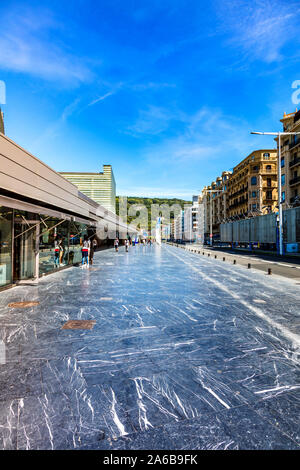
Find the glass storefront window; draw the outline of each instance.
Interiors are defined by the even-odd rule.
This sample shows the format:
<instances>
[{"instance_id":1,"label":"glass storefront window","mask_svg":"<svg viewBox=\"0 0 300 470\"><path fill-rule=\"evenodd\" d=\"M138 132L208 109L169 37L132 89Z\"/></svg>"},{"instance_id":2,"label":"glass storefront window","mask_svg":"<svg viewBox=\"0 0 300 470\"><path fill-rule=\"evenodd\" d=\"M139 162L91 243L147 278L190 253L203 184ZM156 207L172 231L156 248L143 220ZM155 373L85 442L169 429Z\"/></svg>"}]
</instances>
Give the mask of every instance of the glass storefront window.
<instances>
[{"instance_id":1,"label":"glass storefront window","mask_svg":"<svg viewBox=\"0 0 300 470\"><path fill-rule=\"evenodd\" d=\"M45 221L40 224L39 260L39 271L40 275L48 273L58 268L69 264L69 221L63 221L57 218L47 218L45 215L40 217Z\"/></svg>"},{"instance_id":2,"label":"glass storefront window","mask_svg":"<svg viewBox=\"0 0 300 470\"><path fill-rule=\"evenodd\" d=\"M86 225L78 222L71 222L70 225L70 254L69 252L70 260L70 264L74 264L79 263L83 260L82 259L81 245L84 235L88 234Z\"/></svg>"},{"instance_id":3,"label":"glass storefront window","mask_svg":"<svg viewBox=\"0 0 300 470\"><path fill-rule=\"evenodd\" d=\"M9 208L6 208L0 205L0 288L12 282L12 228L13 210Z\"/></svg>"}]
</instances>

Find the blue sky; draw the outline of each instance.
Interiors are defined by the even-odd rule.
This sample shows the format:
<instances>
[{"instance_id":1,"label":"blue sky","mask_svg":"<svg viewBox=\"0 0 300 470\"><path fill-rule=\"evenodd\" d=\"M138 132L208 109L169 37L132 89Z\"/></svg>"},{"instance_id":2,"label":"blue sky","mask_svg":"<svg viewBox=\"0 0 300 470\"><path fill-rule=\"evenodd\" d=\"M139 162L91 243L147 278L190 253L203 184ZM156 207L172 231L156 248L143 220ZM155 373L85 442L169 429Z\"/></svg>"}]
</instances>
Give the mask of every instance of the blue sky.
<instances>
[{"instance_id":1,"label":"blue sky","mask_svg":"<svg viewBox=\"0 0 300 470\"><path fill-rule=\"evenodd\" d=\"M300 1L266 0L213 0L209 2L201 0L77 0L7 1L0 3L0 79L6 83L6 104L1 106L5 114L6 134L57 171L101 171L103 164L112 164L116 178L118 194L127 195L181 197L187 199L226 170L230 169L254 149L275 147L272 138L249 135L251 130L280 131L280 120L284 111L293 112L296 106L292 102L292 83L300 78L300 33Z\"/></svg>"}]
</instances>

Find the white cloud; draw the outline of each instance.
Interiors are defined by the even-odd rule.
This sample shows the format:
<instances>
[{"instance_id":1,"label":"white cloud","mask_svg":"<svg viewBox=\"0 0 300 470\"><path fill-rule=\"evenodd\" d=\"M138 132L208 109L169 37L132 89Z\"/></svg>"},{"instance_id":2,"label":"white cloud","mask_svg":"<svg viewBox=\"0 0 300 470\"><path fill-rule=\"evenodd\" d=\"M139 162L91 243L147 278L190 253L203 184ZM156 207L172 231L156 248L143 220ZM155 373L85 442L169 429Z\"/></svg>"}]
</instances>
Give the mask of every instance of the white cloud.
<instances>
[{"instance_id":1,"label":"white cloud","mask_svg":"<svg viewBox=\"0 0 300 470\"><path fill-rule=\"evenodd\" d=\"M178 120L178 117L175 112L162 107L150 105L146 109L139 111L139 117L133 125L127 127L126 132L138 136L153 135L157 135L167 130L172 121Z\"/></svg>"},{"instance_id":2,"label":"white cloud","mask_svg":"<svg viewBox=\"0 0 300 470\"><path fill-rule=\"evenodd\" d=\"M296 2L285 2L281 0L254 0L251 2L246 2L242 0L223 0L217 3L217 10L222 26L221 30L230 34L229 44L241 49L244 55L243 59L249 62L257 59L269 63L275 62L283 59L282 50L283 46L289 41L298 39L298 31L299 15L300 11L299 6Z\"/></svg>"},{"instance_id":3,"label":"white cloud","mask_svg":"<svg viewBox=\"0 0 300 470\"><path fill-rule=\"evenodd\" d=\"M56 22L47 10L39 10L37 13L27 9L24 11L12 11L3 16L0 22L0 68L11 71L24 73L42 78L47 80L54 81L78 83L87 81L92 78L92 72L86 64L84 60L79 58L67 50L56 38L62 26Z\"/></svg>"},{"instance_id":4,"label":"white cloud","mask_svg":"<svg viewBox=\"0 0 300 470\"><path fill-rule=\"evenodd\" d=\"M92 106L99 102L104 100L115 93L115 91L110 91L101 96L95 99L91 102L87 105L89 106Z\"/></svg>"},{"instance_id":5,"label":"white cloud","mask_svg":"<svg viewBox=\"0 0 300 470\"><path fill-rule=\"evenodd\" d=\"M227 169L223 162L225 156L231 155L231 162L235 159L240 159L247 155L254 143L250 135L251 126L247 122L229 115L225 115L221 110L204 107L192 115L188 115L180 111L173 114L171 110L161 110L147 114L147 119L140 121L131 127L140 132L139 138L143 138L143 133L148 134L150 130L154 135L156 128L158 133L172 125L172 117L180 123L178 134L176 136L163 139L158 143L150 144L144 149L144 155L149 162L161 165L168 163L169 166L188 164L198 162L213 161L220 162L220 167L223 163L222 171ZM157 120L157 115L161 118Z\"/></svg>"},{"instance_id":6,"label":"white cloud","mask_svg":"<svg viewBox=\"0 0 300 470\"><path fill-rule=\"evenodd\" d=\"M69 117L71 117L78 108L80 102L80 98L77 98L70 103L70 104L65 107L61 113L60 117L54 122L53 122L47 127L43 133L41 133L37 139L31 143L31 148L33 152L37 152L44 149L46 143L60 135L62 129Z\"/></svg>"}]
</instances>

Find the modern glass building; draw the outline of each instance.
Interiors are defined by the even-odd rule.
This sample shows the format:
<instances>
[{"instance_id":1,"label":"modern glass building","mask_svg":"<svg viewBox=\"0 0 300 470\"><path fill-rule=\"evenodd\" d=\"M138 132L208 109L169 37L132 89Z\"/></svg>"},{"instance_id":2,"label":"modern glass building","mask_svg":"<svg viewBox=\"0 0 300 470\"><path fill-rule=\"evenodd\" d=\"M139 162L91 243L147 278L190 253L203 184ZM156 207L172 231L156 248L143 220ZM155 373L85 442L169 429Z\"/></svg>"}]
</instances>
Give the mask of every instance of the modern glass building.
<instances>
[{"instance_id":1,"label":"modern glass building","mask_svg":"<svg viewBox=\"0 0 300 470\"><path fill-rule=\"evenodd\" d=\"M74 185L41 161L23 149L3 134L0 134L0 289L30 279L38 280L40 276L80 263L82 257L81 252L81 241L86 233L90 239L96 238L98 244L108 244L116 236L125 239L127 234L134 235L137 231L125 223L117 216L82 193Z\"/></svg>"},{"instance_id":2,"label":"modern glass building","mask_svg":"<svg viewBox=\"0 0 300 470\"><path fill-rule=\"evenodd\" d=\"M76 185L80 191L110 211L114 213L116 212L116 183L111 165L103 165L103 172L99 173L60 172L66 179Z\"/></svg>"}]
</instances>

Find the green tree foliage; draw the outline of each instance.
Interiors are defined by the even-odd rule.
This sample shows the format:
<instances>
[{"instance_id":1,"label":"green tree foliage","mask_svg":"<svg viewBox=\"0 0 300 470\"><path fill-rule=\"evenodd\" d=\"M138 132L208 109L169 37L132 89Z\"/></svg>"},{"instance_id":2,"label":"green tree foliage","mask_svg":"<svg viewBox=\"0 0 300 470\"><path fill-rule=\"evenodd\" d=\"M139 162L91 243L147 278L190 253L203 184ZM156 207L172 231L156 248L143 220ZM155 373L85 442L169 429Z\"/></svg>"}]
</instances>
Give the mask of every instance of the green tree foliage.
<instances>
[{"instance_id":1,"label":"green tree foliage","mask_svg":"<svg viewBox=\"0 0 300 470\"><path fill-rule=\"evenodd\" d=\"M170 206L174 204L179 204L183 210L185 204L191 204L191 201L186 201L181 199L175 198L171 199L167 198L148 198L132 196L127 196L127 213L129 213L130 207L133 205L141 205L147 207L148 224L148 230L151 230L151 214L151 205L156 204L160 205L166 204ZM139 211L133 216L127 214L127 223L130 224L139 215ZM116 198L116 211L119 216L119 195ZM171 211L170 218L172 222L174 215ZM143 221L142 225L146 228L147 221Z\"/></svg>"}]
</instances>

